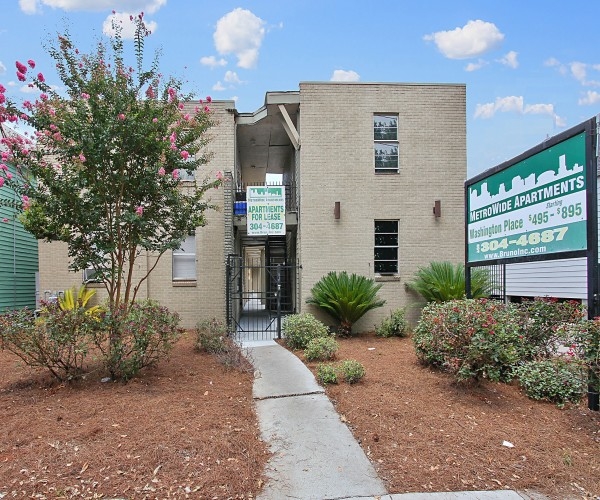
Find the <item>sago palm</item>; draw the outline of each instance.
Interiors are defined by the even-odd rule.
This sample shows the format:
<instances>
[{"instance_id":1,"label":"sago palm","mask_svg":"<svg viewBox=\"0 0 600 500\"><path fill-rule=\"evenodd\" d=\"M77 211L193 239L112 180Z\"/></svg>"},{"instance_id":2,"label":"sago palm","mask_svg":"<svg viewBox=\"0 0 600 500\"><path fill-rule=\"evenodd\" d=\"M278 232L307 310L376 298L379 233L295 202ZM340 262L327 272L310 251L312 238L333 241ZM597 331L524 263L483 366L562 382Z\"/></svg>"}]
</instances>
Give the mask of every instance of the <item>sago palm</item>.
<instances>
[{"instance_id":1,"label":"sago palm","mask_svg":"<svg viewBox=\"0 0 600 500\"><path fill-rule=\"evenodd\" d=\"M377 294L382 285L376 283L371 279L355 274L350 275L345 271L340 272L330 272L316 283L311 290L311 295L306 302L318 306L340 322L340 335L350 335L354 323L370 310L385 305L385 300L378 299Z\"/></svg>"},{"instance_id":2,"label":"sago palm","mask_svg":"<svg viewBox=\"0 0 600 500\"><path fill-rule=\"evenodd\" d=\"M426 267L421 267L416 273L413 281L406 284L407 288L418 293L428 302L443 302L451 300L464 298L466 293L465 274L464 265L458 263L455 267L451 262L432 262ZM472 298L481 298L490 295L491 285L489 274L485 269L471 269L471 294Z\"/></svg>"}]
</instances>

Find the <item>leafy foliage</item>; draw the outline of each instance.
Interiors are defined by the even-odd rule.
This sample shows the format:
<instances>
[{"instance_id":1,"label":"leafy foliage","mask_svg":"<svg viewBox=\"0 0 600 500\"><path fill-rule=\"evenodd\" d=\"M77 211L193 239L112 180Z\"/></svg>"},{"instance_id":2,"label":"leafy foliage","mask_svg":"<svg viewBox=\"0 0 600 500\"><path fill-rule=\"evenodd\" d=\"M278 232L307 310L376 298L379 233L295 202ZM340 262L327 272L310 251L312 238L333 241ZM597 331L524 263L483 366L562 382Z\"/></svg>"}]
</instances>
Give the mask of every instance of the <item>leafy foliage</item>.
<instances>
[{"instance_id":1,"label":"leafy foliage","mask_svg":"<svg viewBox=\"0 0 600 500\"><path fill-rule=\"evenodd\" d=\"M454 374L458 380L479 379L485 377L495 381L511 379L514 366L520 360L518 347L521 341L517 315L514 307L495 301L484 299L468 299L443 302L432 302L426 305L413 335L413 340L418 358L425 364L444 368Z\"/></svg>"},{"instance_id":2,"label":"leafy foliage","mask_svg":"<svg viewBox=\"0 0 600 500\"><path fill-rule=\"evenodd\" d=\"M305 302L318 306L340 322L340 334L346 336L352 335L352 325L370 310L384 305L386 301L378 299L377 294L382 284L377 284L371 279L355 274L349 275L346 271L339 272L330 272L316 283L311 290L311 295Z\"/></svg>"},{"instance_id":3,"label":"leafy foliage","mask_svg":"<svg viewBox=\"0 0 600 500\"><path fill-rule=\"evenodd\" d=\"M316 377L320 384L324 385L331 384L338 384L338 379L337 370L334 364L319 364L317 367Z\"/></svg>"},{"instance_id":4,"label":"leafy foliage","mask_svg":"<svg viewBox=\"0 0 600 500\"><path fill-rule=\"evenodd\" d=\"M330 335L328 327L318 320L311 313L304 313L285 316L282 321L282 332L288 346L292 349L305 349L313 338L326 337Z\"/></svg>"},{"instance_id":5,"label":"leafy foliage","mask_svg":"<svg viewBox=\"0 0 600 500\"><path fill-rule=\"evenodd\" d=\"M586 371L583 364L574 359L566 359L562 356L549 359L529 361L518 368L516 372L520 385L525 391L528 397L538 400L545 400L556 403L559 407L569 402L578 403L586 390Z\"/></svg>"},{"instance_id":6,"label":"leafy foliage","mask_svg":"<svg viewBox=\"0 0 600 500\"><path fill-rule=\"evenodd\" d=\"M101 322L95 317L86 314L83 308L61 310L56 304L46 304L44 316L35 320L32 312L26 309L0 314L0 347L9 351L16 355L28 366L47 368L54 377L61 381L69 381L80 377L84 372L84 362L91 346L92 339L102 328Z\"/></svg>"},{"instance_id":7,"label":"leafy foliage","mask_svg":"<svg viewBox=\"0 0 600 500\"><path fill-rule=\"evenodd\" d=\"M343 378L347 383L352 384L356 383L362 379L366 373L363 365L359 362L355 360L349 359L348 360L344 360L339 363L338 368Z\"/></svg>"},{"instance_id":8,"label":"leafy foliage","mask_svg":"<svg viewBox=\"0 0 600 500\"><path fill-rule=\"evenodd\" d=\"M41 92L35 102L25 101L22 108L7 100L0 108L0 120L22 120L35 129L35 140L12 135L1 139L8 151L2 159L15 165L18 175L10 177L0 168L0 199L3 185L12 187L20 197L16 207L24 211L21 218L25 227L37 237L67 242L72 270L92 268L108 292L110 309L113 313L123 307L128 308L143 283L156 264L135 282L133 271L136 261L145 249L159 257L169 250L177 249L189 233L205 223L204 212L212 205L203 199L208 188L219 186L219 180L207 180L182 190L177 179L181 170L193 171L205 163L209 156L203 151L208 141L206 133L212 122L209 108L199 102L197 106L183 104L192 97L180 93L181 81L162 78L156 57L149 68L144 70L143 57L144 39L149 33L140 14L132 19L135 24L134 51L137 71L128 66L120 26L114 25L115 34L108 47L100 42L95 53L82 55L75 47L67 32L48 51L54 60L66 95L59 93L46 83L42 73L32 77L32 85ZM26 66L21 65L19 78L25 78Z\"/></svg>"},{"instance_id":9,"label":"leafy foliage","mask_svg":"<svg viewBox=\"0 0 600 500\"><path fill-rule=\"evenodd\" d=\"M97 348L102 352L106 366L112 377L127 380L138 374L142 368L152 365L169 353L182 331L178 326L179 322L179 316L151 300L140 302L135 302L128 308L122 305L110 315L107 315L105 327L94 336L94 342ZM111 339L114 332L118 332L115 338Z\"/></svg>"},{"instance_id":10,"label":"leafy foliage","mask_svg":"<svg viewBox=\"0 0 600 500\"><path fill-rule=\"evenodd\" d=\"M441 302L464 298L466 293L465 274L464 264L457 264L456 266L449 262L432 262L426 267L421 267L416 273L412 281L406 284L407 288L419 294L428 302ZM471 270L471 292L472 298L480 298L487 297L490 293L491 285L489 275L486 270L476 268Z\"/></svg>"},{"instance_id":11,"label":"leafy foliage","mask_svg":"<svg viewBox=\"0 0 600 500\"><path fill-rule=\"evenodd\" d=\"M317 337L310 340L304 352L305 358L309 361L321 361L330 360L334 358L339 346L335 339L332 337Z\"/></svg>"},{"instance_id":12,"label":"leafy foliage","mask_svg":"<svg viewBox=\"0 0 600 500\"><path fill-rule=\"evenodd\" d=\"M227 349L227 345L225 341L227 336L227 329L225 324L221 321L215 318L208 320L204 320L197 323L196 328L196 347L198 350L214 354L219 353L224 353Z\"/></svg>"},{"instance_id":13,"label":"leafy foliage","mask_svg":"<svg viewBox=\"0 0 600 500\"><path fill-rule=\"evenodd\" d=\"M405 316L406 312L402 307L391 312L389 317L384 319L375 329L375 335L382 337L403 337L407 335L409 330L409 326Z\"/></svg>"},{"instance_id":14,"label":"leafy foliage","mask_svg":"<svg viewBox=\"0 0 600 500\"><path fill-rule=\"evenodd\" d=\"M74 287L64 292L64 296L59 296L58 300L58 304L61 310L73 310L81 308L84 309L86 314L97 317L104 311L103 307L98 305L88 308L87 307L88 302L97 292L93 289L89 289L82 285L78 290Z\"/></svg>"},{"instance_id":15,"label":"leafy foliage","mask_svg":"<svg viewBox=\"0 0 600 500\"><path fill-rule=\"evenodd\" d=\"M588 368L589 382L589 387L592 392L600 392L600 316L591 320L570 324L566 326L567 333L572 342L571 349L574 353Z\"/></svg>"}]
</instances>

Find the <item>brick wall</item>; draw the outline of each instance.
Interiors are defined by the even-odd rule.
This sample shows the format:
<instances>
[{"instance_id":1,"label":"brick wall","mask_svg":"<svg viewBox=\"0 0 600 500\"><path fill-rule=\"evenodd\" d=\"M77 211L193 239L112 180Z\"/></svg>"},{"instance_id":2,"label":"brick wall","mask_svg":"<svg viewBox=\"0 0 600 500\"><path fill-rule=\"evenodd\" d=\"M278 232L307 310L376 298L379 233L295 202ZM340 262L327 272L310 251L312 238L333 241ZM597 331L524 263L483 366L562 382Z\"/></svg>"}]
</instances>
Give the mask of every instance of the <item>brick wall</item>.
<instances>
[{"instance_id":1,"label":"brick wall","mask_svg":"<svg viewBox=\"0 0 600 500\"><path fill-rule=\"evenodd\" d=\"M370 329L394 308L418 303L418 299L406 291L404 284L412 278L417 268L435 260L464 261L464 200L463 187L466 176L466 121L465 110L466 90L464 85L307 83L300 83L301 108L301 155L298 179L301 192L299 254L303 268L300 304L304 310L316 311L303 303L315 282L330 271L349 271L375 278L384 284L379 295L387 301L386 307L369 312L356 326L357 331ZM398 113L399 155L399 174L374 174L373 113ZM392 277L379 277L373 272L374 219L397 219L399 223L399 275ZM432 212L435 199L441 201L442 217L435 218ZM341 204L341 218L334 221L333 210L336 200ZM419 308L411 307L408 311L413 322L418 316Z\"/></svg>"}]
</instances>

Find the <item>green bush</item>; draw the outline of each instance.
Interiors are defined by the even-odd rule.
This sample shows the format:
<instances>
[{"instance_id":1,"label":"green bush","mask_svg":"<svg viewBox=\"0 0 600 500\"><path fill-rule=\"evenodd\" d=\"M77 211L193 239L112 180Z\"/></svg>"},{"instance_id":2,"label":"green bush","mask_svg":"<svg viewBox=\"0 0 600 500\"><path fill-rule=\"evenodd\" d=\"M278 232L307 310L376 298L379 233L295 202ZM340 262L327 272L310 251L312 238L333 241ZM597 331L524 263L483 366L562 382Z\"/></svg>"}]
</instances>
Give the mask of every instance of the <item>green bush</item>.
<instances>
[{"instance_id":1,"label":"green bush","mask_svg":"<svg viewBox=\"0 0 600 500\"><path fill-rule=\"evenodd\" d=\"M569 324L565 328L568 337L571 341L570 349L571 353L577 356L588 369L590 390L596 392L600 392L600 317L597 317L592 320Z\"/></svg>"},{"instance_id":2,"label":"green bush","mask_svg":"<svg viewBox=\"0 0 600 500\"><path fill-rule=\"evenodd\" d=\"M44 313L42 317L34 319L32 312L26 309L8 312L0 315L0 347L9 351L18 356L27 366L42 367L48 369L59 381L69 381L79 377L84 373L84 362L93 338L102 328L101 318L87 314L83 307L67 310L61 310L57 304L47 304L44 308Z\"/></svg>"},{"instance_id":3,"label":"green bush","mask_svg":"<svg viewBox=\"0 0 600 500\"><path fill-rule=\"evenodd\" d=\"M568 325L580 323L585 319L586 311L585 306L575 301L569 301L559 302L555 299L547 298L537 298L523 302L518 307L518 311L522 340L519 349L520 358L526 361L538 359L545 359L556 355L560 346L570 343Z\"/></svg>"},{"instance_id":4,"label":"green bush","mask_svg":"<svg viewBox=\"0 0 600 500\"><path fill-rule=\"evenodd\" d=\"M406 284L407 288L419 294L428 302L441 302L465 298L466 286L464 264L453 265L449 262L431 262L429 266L419 268L412 281ZM476 268L471 270L471 298L485 298L490 294L491 282L489 274L485 269Z\"/></svg>"},{"instance_id":5,"label":"green bush","mask_svg":"<svg viewBox=\"0 0 600 500\"><path fill-rule=\"evenodd\" d=\"M322 309L340 322L339 333L344 336L349 336L352 332L352 325L362 317L369 310L383 306L386 301L378 299L377 294L382 285L375 284L374 280L355 274L349 275L344 271L339 273L335 272L330 272L316 283L311 290L311 295L306 302L317 306Z\"/></svg>"},{"instance_id":6,"label":"green bush","mask_svg":"<svg viewBox=\"0 0 600 500\"><path fill-rule=\"evenodd\" d=\"M337 350L339 349L339 345L333 337L319 337L310 340L304 352L305 360L312 361L323 361L330 360L334 358Z\"/></svg>"},{"instance_id":7,"label":"green bush","mask_svg":"<svg viewBox=\"0 0 600 500\"><path fill-rule=\"evenodd\" d=\"M209 320L203 320L197 323L196 328L196 341L195 345L196 349L213 354L220 353L224 353L227 349L226 339L227 337L227 327L223 322L214 318Z\"/></svg>"},{"instance_id":8,"label":"green bush","mask_svg":"<svg viewBox=\"0 0 600 500\"><path fill-rule=\"evenodd\" d=\"M520 385L525 391L528 397L538 400L547 400L561 406L568 402L578 403L586 391L587 378L586 371L583 364L577 360L558 357L539 361L529 361L518 368L516 372Z\"/></svg>"},{"instance_id":9,"label":"green bush","mask_svg":"<svg viewBox=\"0 0 600 500\"><path fill-rule=\"evenodd\" d=\"M409 330L408 323L405 317L405 310L401 308L391 312L391 313L389 318L385 318L375 329L375 335L383 337L393 337L391 336L403 337L407 335Z\"/></svg>"},{"instance_id":10,"label":"green bush","mask_svg":"<svg viewBox=\"0 0 600 500\"><path fill-rule=\"evenodd\" d=\"M131 303L128 311L123 305L116 309L111 317L107 316L106 326L103 331L95 336L95 344L102 353L107 367L112 377L127 380L133 377L143 368L154 364L169 353L183 331L178 327L179 321L179 314L171 312L166 308L151 300Z\"/></svg>"},{"instance_id":11,"label":"green bush","mask_svg":"<svg viewBox=\"0 0 600 500\"><path fill-rule=\"evenodd\" d=\"M338 380L337 371L335 366L331 364L319 364L317 367L317 373L316 377L320 384L324 385L331 384L337 384Z\"/></svg>"},{"instance_id":12,"label":"green bush","mask_svg":"<svg viewBox=\"0 0 600 500\"><path fill-rule=\"evenodd\" d=\"M486 377L495 381L511 379L514 367L519 360L518 346L521 341L518 326L518 320L515 308L500 302L483 299L469 299L444 302L431 302L424 307L421 317L413 334L413 340L417 356L422 363L444 368L455 375L458 380L478 379Z\"/></svg>"},{"instance_id":13,"label":"green bush","mask_svg":"<svg viewBox=\"0 0 600 500\"><path fill-rule=\"evenodd\" d=\"M318 320L311 313L304 313L285 316L282 321L282 332L288 346L292 349L305 349L313 338L326 337L330 335L328 327Z\"/></svg>"},{"instance_id":14,"label":"green bush","mask_svg":"<svg viewBox=\"0 0 600 500\"><path fill-rule=\"evenodd\" d=\"M365 374L365 370L363 365L359 362L355 360L349 359L347 360L343 360L339 365L339 370L341 373L342 377L347 383L352 384L356 383L363 378Z\"/></svg>"}]
</instances>

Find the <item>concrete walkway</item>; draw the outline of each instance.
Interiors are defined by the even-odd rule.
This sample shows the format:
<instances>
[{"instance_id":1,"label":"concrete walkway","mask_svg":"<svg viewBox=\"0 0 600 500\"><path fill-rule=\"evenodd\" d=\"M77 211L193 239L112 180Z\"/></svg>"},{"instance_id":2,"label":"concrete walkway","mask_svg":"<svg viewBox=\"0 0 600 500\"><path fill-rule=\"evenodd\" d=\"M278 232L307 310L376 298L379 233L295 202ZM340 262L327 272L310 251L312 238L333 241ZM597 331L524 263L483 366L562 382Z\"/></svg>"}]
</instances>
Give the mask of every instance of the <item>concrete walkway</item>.
<instances>
[{"instance_id":1,"label":"concrete walkway","mask_svg":"<svg viewBox=\"0 0 600 500\"><path fill-rule=\"evenodd\" d=\"M389 494L370 462L346 425L342 423L334 407L307 367L294 355L273 341L261 341L242 344L255 368L253 391L262 439L269 444L273 455L266 468L267 483L257 498L262 500L301 499L352 499L411 500L541 500L546 497L538 495L530 495L507 490L462 492Z\"/></svg>"}]
</instances>

